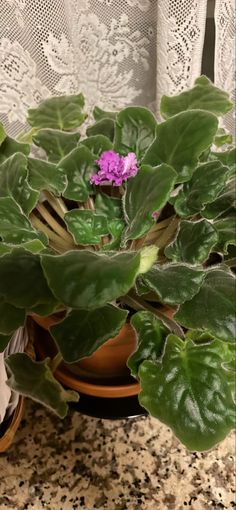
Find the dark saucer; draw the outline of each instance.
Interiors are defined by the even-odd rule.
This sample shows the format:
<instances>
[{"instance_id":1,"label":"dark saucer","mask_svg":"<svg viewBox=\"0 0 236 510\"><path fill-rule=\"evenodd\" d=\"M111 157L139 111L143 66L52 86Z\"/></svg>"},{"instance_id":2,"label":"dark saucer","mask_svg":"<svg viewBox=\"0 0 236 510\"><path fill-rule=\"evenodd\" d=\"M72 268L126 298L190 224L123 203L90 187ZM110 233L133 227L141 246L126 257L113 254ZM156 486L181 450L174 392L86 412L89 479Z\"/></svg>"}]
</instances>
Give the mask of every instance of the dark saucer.
<instances>
[{"instance_id":1,"label":"dark saucer","mask_svg":"<svg viewBox=\"0 0 236 510\"><path fill-rule=\"evenodd\" d=\"M93 417L103 419L108 419L113 420L127 418L135 418L140 416L144 416L148 415L147 411L139 404L137 396L118 398L104 398L86 395L80 393L80 399L78 403L70 404L71 409L75 410L82 414Z\"/></svg>"}]
</instances>

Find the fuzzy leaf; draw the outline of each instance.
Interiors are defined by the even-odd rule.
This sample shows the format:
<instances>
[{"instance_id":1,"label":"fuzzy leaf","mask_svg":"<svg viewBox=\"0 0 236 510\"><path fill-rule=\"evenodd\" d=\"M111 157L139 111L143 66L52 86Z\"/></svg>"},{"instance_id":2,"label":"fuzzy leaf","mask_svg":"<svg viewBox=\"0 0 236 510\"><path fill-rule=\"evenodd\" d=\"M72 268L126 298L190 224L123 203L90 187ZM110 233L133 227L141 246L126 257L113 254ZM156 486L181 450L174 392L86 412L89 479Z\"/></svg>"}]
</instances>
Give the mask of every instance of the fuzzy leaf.
<instances>
[{"instance_id":1,"label":"fuzzy leaf","mask_svg":"<svg viewBox=\"0 0 236 510\"><path fill-rule=\"evenodd\" d=\"M227 167L223 167L219 161L211 161L200 165L196 168L190 181L184 183L183 188L179 193L174 202L174 206L177 213L181 216L186 216L197 213L204 208L204 204L214 201L217 196L222 190L228 177L229 170Z\"/></svg>"},{"instance_id":2,"label":"fuzzy leaf","mask_svg":"<svg viewBox=\"0 0 236 510\"><path fill-rule=\"evenodd\" d=\"M223 253L227 254L228 250L228 245L236 245L236 215L232 216L230 216L225 218L219 219L220 220L214 222L214 226L218 234L219 241L218 242L216 248L215 246L215 250L219 250L224 252Z\"/></svg>"},{"instance_id":3,"label":"fuzzy leaf","mask_svg":"<svg viewBox=\"0 0 236 510\"><path fill-rule=\"evenodd\" d=\"M98 214L93 211L89 210L84 210L74 209L65 214L64 219L67 226L68 230L73 236L76 243L82 245L99 244L101 241L101 237L109 233L106 215Z\"/></svg>"},{"instance_id":4,"label":"fuzzy leaf","mask_svg":"<svg viewBox=\"0 0 236 510\"><path fill-rule=\"evenodd\" d=\"M10 253L8 253L0 257L0 297L10 304L20 308L30 308L39 304L55 304L55 299L48 286L41 267L39 255L33 254L21 248L16 248Z\"/></svg>"},{"instance_id":5,"label":"fuzzy leaf","mask_svg":"<svg viewBox=\"0 0 236 510\"><path fill-rule=\"evenodd\" d=\"M1 146L6 137L6 134L2 123L0 121L0 146Z\"/></svg>"},{"instance_id":6,"label":"fuzzy leaf","mask_svg":"<svg viewBox=\"0 0 236 510\"><path fill-rule=\"evenodd\" d=\"M205 220L201 220L195 222L183 220L180 224L175 240L165 248L165 255L173 261L179 261L186 262L190 264L198 264L204 262L208 257L213 247L218 242L218 235L212 224Z\"/></svg>"},{"instance_id":7,"label":"fuzzy leaf","mask_svg":"<svg viewBox=\"0 0 236 510\"><path fill-rule=\"evenodd\" d=\"M132 327L135 329L138 342L137 349L129 358L127 364L130 369L133 376L137 378L139 367L145 359L156 361L162 354L164 348L165 340L169 332L169 331L155 315L147 311L141 311L136 313L132 316L131 323Z\"/></svg>"},{"instance_id":8,"label":"fuzzy leaf","mask_svg":"<svg viewBox=\"0 0 236 510\"><path fill-rule=\"evenodd\" d=\"M19 204L26 215L30 213L35 206L37 202L39 194L29 184L27 179L28 175L27 164L27 159L24 155L20 153L16 153L9 158L4 161L0 166L0 197L11 197Z\"/></svg>"},{"instance_id":9,"label":"fuzzy leaf","mask_svg":"<svg viewBox=\"0 0 236 510\"><path fill-rule=\"evenodd\" d=\"M0 198L0 236L5 243L20 244L37 239L41 241L45 244L47 244L47 239L45 235L35 230L27 217L23 212L18 204L11 198Z\"/></svg>"},{"instance_id":10,"label":"fuzzy leaf","mask_svg":"<svg viewBox=\"0 0 236 510\"><path fill-rule=\"evenodd\" d=\"M63 132L59 130L47 129L40 129L33 137L33 142L38 146L44 149L48 157L48 160L53 163L57 163L70 152L77 147L80 137L80 133L69 133Z\"/></svg>"},{"instance_id":11,"label":"fuzzy leaf","mask_svg":"<svg viewBox=\"0 0 236 510\"><path fill-rule=\"evenodd\" d=\"M64 360L69 363L75 362L83 358L91 355L102 345L108 340L115 337L119 332L126 320L128 312L111 305L106 305L104 307L89 311L85 310L74 310L61 322L50 328L50 332L55 340Z\"/></svg>"},{"instance_id":12,"label":"fuzzy leaf","mask_svg":"<svg viewBox=\"0 0 236 510\"><path fill-rule=\"evenodd\" d=\"M111 118L103 118L97 122L87 128L86 133L88 137L100 135L104 135L106 137L113 143L115 128L114 120Z\"/></svg>"},{"instance_id":13,"label":"fuzzy leaf","mask_svg":"<svg viewBox=\"0 0 236 510\"><path fill-rule=\"evenodd\" d=\"M124 109L117 116L115 126L115 140L114 144L115 150L121 154L125 155L129 152L134 152L139 160L143 157L144 154L155 138L157 122L152 113L147 108L131 106Z\"/></svg>"},{"instance_id":14,"label":"fuzzy leaf","mask_svg":"<svg viewBox=\"0 0 236 510\"><path fill-rule=\"evenodd\" d=\"M14 154L17 153L21 153L25 155L26 156L28 156L30 151L30 144L20 143L14 139L11 138L7 136L6 137L0 148L0 164L10 157Z\"/></svg>"},{"instance_id":15,"label":"fuzzy leaf","mask_svg":"<svg viewBox=\"0 0 236 510\"><path fill-rule=\"evenodd\" d=\"M177 95L171 97L167 96L162 96L160 108L163 118L171 117L183 111L197 109L210 111L217 116L221 116L223 115L232 109L233 104L230 99L228 93L218 88L205 76L201 76L195 80L194 87Z\"/></svg>"},{"instance_id":16,"label":"fuzzy leaf","mask_svg":"<svg viewBox=\"0 0 236 510\"><path fill-rule=\"evenodd\" d=\"M149 272L142 276L142 281L148 290L154 291L159 297L162 302L172 305L179 304L191 299L199 290L205 275L204 271L184 264L167 264L162 266L154 265Z\"/></svg>"},{"instance_id":17,"label":"fuzzy leaf","mask_svg":"<svg viewBox=\"0 0 236 510\"><path fill-rule=\"evenodd\" d=\"M45 100L36 108L32 108L28 110L28 123L33 127L38 129L47 128L57 129L66 131L78 128L84 121L87 115L81 112L84 105L84 98L82 94L77 95L72 95L49 98Z\"/></svg>"},{"instance_id":18,"label":"fuzzy leaf","mask_svg":"<svg viewBox=\"0 0 236 510\"><path fill-rule=\"evenodd\" d=\"M140 253L126 252L117 253L113 252L106 254L94 252L87 250L69 252L59 256L42 255L42 266L49 285L57 299L62 303L73 308L90 310L95 309L104 305L127 293L129 289L133 286L140 269L141 257Z\"/></svg>"},{"instance_id":19,"label":"fuzzy leaf","mask_svg":"<svg viewBox=\"0 0 236 510\"><path fill-rule=\"evenodd\" d=\"M98 158L102 152L113 149L113 144L109 138L103 135L99 135L93 136L91 136L81 141L81 144L88 148L94 156Z\"/></svg>"},{"instance_id":20,"label":"fuzzy leaf","mask_svg":"<svg viewBox=\"0 0 236 510\"><path fill-rule=\"evenodd\" d=\"M89 196L90 191L92 191L92 187L90 184L90 178L94 172L94 157L86 146L79 146L62 159L58 165L58 169L62 171L67 178L68 182L66 189L63 194L64 197L73 200L82 202L86 201Z\"/></svg>"},{"instance_id":21,"label":"fuzzy leaf","mask_svg":"<svg viewBox=\"0 0 236 510\"><path fill-rule=\"evenodd\" d=\"M217 145L215 146L220 147L226 144L231 144L233 140L233 138L232 134L228 132L223 128L219 128L216 134L214 141L214 145Z\"/></svg>"},{"instance_id":22,"label":"fuzzy leaf","mask_svg":"<svg viewBox=\"0 0 236 510\"><path fill-rule=\"evenodd\" d=\"M152 215L157 210L162 208L166 203L174 186L176 177L176 173L170 166L163 164L153 169L151 166L142 166L134 179L130 179L127 183L126 191L124 197L123 203L125 219L128 225L125 235L125 240L132 239L136 239L143 236L151 227L155 221Z\"/></svg>"},{"instance_id":23,"label":"fuzzy leaf","mask_svg":"<svg viewBox=\"0 0 236 510\"><path fill-rule=\"evenodd\" d=\"M232 363L233 355L229 345L217 340L198 345L189 340L184 342L174 335L168 336L163 357L157 361L144 361L141 366L139 372L141 391L139 398L141 405L147 409L152 415L171 427L176 436L189 450L204 451L214 446L226 436L235 425L235 406L232 389L232 384L235 373L225 365Z\"/></svg>"},{"instance_id":24,"label":"fuzzy leaf","mask_svg":"<svg viewBox=\"0 0 236 510\"><path fill-rule=\"evenodd\" d=\"M109 219L116 219L121 218L123 217L122 210L122 206L121 199L119 198L114 198L107 195L103 193L99 193L96 195L95 204L95 208L97 213L100 213L105 215Z\"/></svg>"},{"instance_id":25,"label":"fuzzy leaf","mask_svg":"<svg viewBox=\"0 0 236 510\"><path fill-rule=\"evenodd\" d=\"M236 324L235 311L235 285L236 283L234 274L229 271L218 268L208 270L199 292L190 300L181 305L178 312L175 315L175 319L179 321L184 327L195 329L206 329L213 335L222 340L228 342L235 342L235 328Z\"/></svg>"},{"instance_id":26,"label":"fuzzy leaf","mask_svg":"<svg viewBox=\"0 0 236 510\"><path fill-rule=\"evenodd\" d=\"M25 242L26 243L21 243L18 247L24 248L24 249L29 251L32 253L38 253L46 249L45 245L38 239L33 240ZM10 252L17 246L15 244L11 244L3 243L0 242L0 256Z\"/></svg>"},{"instance_id":27,"label":"fuzzy leaf","mask_svg":"<svg viewBox=\"0 0 236 510\"><path fill-rule=\"evenodd\" d=\"M29 182L33 188L39 191L48 191L58 196L62 194L65 190L67 185L67 179L63 171L54 164L46 162L46 161L33 158L28 158L29 178Z\"/></svg>"},{"instance_id":28,"label":"fuzzy leaf","mask_svg":"<svg viewBox=\"0 0 236 510\"><path fill-rule=\"evenodd\" d=\"M68 407L67 402L70 401L76 402L80 399L76 392L64 389L61 385L54 377L49 367L49 358L39 362L34 361L27 355L23 353L16 353L18 354L13 354L6 359L6 364L11 374L8 384L12 390L16 391L23 395L27 396L43 404L56 413L59 417L63 418L67 415Z\"/></svg>"},{"instance_id":29,"label":"fuzzy leaf","mask_svg":"<svg viewBox=\"0 0 236 510\"><path fill-rule=\"evenodd\" d=\"M12 336L12 334L8 335L4 335L0 334L0 353L4 352L10 341Z\"/></svg>"},{"instance_id":30,"label":"fuzzy leaf","mask_svg":"<svg viewBox=\"0 0 236 510\"><path fill-rule=\"evenodd\" d=\"M200 156L213 142L218 126L218 122L217 118L214 114L200 110L189 110L177 114L158 125L156 138L147 151L143 160L143 163L154 166L164 163L172 166L178 174L177 182L183 182L190 179Z\"/></svg>"},{"instance_id":31,"label":"fuzzy leaf","mask_svg":"<svg viewBox=\"0 0 236 510\"><path fill-rule=\"evenodd\" d=\"M8 303L4 302L0 297L0 334L5 335L9 335L12 333L21 326L23 326L25 321L25 316L26 314L24 309L20 309L13 306Z\"/></svg>"},{"instance_id":32,"label":"fuzzy leaf","mask_svg":"<svg viewBox=\"0 0 236 510\"><path fill-rule=\"evenodd\" d=\"M100 121L100 120L109 118L115 120L118 112L114 111L105 111L100 108L96 106L95 106L93 110L93 114L94 118L96 121Z\"/></svg>"},{"instance_id":33,"label":"fuzzy leaf","mask_svg":"<svg viewBox=\"0 0 236 510\"><path fill-rule=\"evenodd\" d=\"M235 147L223 152L212 152L210 156L211 156L212 159L216 159L222 163L224 165L230 168L232 178L235 174L236 170L236 147Z\"/></svg>"},{"instance_id":34,"label":"fuzzy leaf","mask_svg":"<svg viewBox=\"0 0 236 510\"><path fill-rule=\"evenodd\" d=\"M205 209L201 213L202 216L208 219L214 219L220 216L224 213L228 212L232 209L235 213L236 205L236 179L234 178L228 182L222 190L217 196L214 201L206 205Z\"/></svg>"}]
</instances>

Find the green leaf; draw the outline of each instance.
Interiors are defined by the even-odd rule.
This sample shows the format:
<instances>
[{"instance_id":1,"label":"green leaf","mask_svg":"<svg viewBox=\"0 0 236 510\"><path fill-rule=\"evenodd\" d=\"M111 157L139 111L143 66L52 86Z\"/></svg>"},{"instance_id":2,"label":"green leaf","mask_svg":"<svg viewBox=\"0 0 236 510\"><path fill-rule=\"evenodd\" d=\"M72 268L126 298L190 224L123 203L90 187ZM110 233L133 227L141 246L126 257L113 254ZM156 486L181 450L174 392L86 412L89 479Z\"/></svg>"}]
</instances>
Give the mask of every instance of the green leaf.
<instances>
[{"instance_id":1,"label":"green leaf","mask_svg":"<svg viewBox=\"0 0 236 510\"><path fill-rule=\"evenodd\" d=\"M215 199L214 202L208 203L201 213L202 216L208 219L214 219L231 210L232 209L236 209L236 180L235 178L227 182L225 186Z\"/></svg>"},{"instance_id":2,"label":"green leaf","mask_svg":"<svg viewBox=\"0 0 236 510\"><path fill-rule=\"evenodd\" d=\"M105 151L110 150L113 148L113 144L109 138L103 135L98 135L94 136L91 136L81 141L81 144L88 148L95 157L99 157L101 153Z\"/></svg>"},{"instance_id":3,"label":"green leaf","mask_svg":"<svg viewBox=\"0 0 236 510\"><path fill-rule=\"evenodd\" d=\"M125 222L121 219L113 219L108 221L108 229L109 233L112 237L112 241L109 243L104 245L102 249L103 249L103 251L115 250L119 250L120 246L121 246L123 234L126 226Z\"/></svg>"},{"instance_id":4,"label":"green leaf","mask_svg":"<svg viewBox=\"0 0 236 510\"><path fill-rule=\"evenodd\" d=\"M174 335L168 335L164 355L159 361L144 361L140 367L139 374L142 389L139 398L141 405L147 409L151 414L170 427L178 438L189 450L204 451L214 446L226 436L235 425L235 406L232 389L232 382L235 374L225 366L232 361L232 352L228 345L217 340L199 345L194 344L191 340L184 342Z\"/></svg>"},{"instance_id":5,"label":"green leaf","mask_svg":"<svg viewBox=\"0 0 236 510\"><path fill-rule=\"evenodd\" d=\"M36 231L31 224L29 220L20 207L12 198L7 197L5 198L0 198L0 236L5 243L20 244L37 239L41 240L45 244L47 244L47 239L45 235L41 233Z\"/></svg>"},{"instance_id":6,"label":"green leaf","mask_svg":"<svg viewBox=\"0 0 236 510\"><path fill-rule=\"evenodd\" d=\"M143 163L154 166L164 163L171 165L177 171L178 175L177 182L183 182L190 179L200 156L213 142L218 126L218 121L216 116L212 113L199 110L190 110L179 113L173 117L158 125L156 138L146 153L144 158Z\"/></svg>"},{"instance_id":7,"label":"green leaf","mask_svg":"<svg viewBox=\"0 0 236 510\"><path fill-rule=\"evenodd\" d=\"M201 220L195 222L183 220L180 224L175 240L165 248L165 255L174 261L179 261L186 262L190 264L198 264L204 262L208 257L212 249L218 240L218 234L212 224L205 220Z\"/></svg>"},{"instance_id":8,"label":"green leaf","mask_svg":"<svg viewBox=\"0 0 236 510\"><path fill-rule=\"evenodd\" d=\"M160 107L161 114L164 118L168 118L181 112L195 109L206 110L213 113L217 116L221 116L231 110L233 105L229 98L229 94L213 85L211 81L203 75L202 77L197 78L195 82L194 87L177 95L171 97L165 96L167 95L162 96Z\"/></svg>"},{"instance_id":9,"label":"green leaf","mask_svg":"<svg viewBox=\"0 0 236 510\"><path fill-rule=\"evenodd\" d=\"M64 197L73 200L77 201L82 202L86 201L89 196L90 191L92 191L92 187L90 184L90 179L94 171L94 157L86 146L80 146L75 149L59 162L58 169L62 171L66 175L68 182L66 189L63 194Z\"/></svg>"},{"instance_id":10,"label":"green leaf","mask_svg":"<svg viewBox=\"0 0 236 510\"><path fill-rule=\"evenodd\" d=\"M12 336L11 334L9 335L4 335L0 334L0 353L4 352L7 346L10 341Z\"/></svg>"},{"instance_id":11,"label":"green leaf","mask_svg":"<svg viewBox=\"0 0 236 510\"><path fill-rule=\"evenodd\" d=\"M123 217L122 210L122 206L121 199L119 198L114 198L107 195L103 193L99 193L96 195L95 204L95 208L97 213L105 214L103 215L107 216L107 218L111 220L114 219L122 218Z\"/></svg>"},{"instance_id":12,"label":"green leaf","mask_svg":"<svg viewBox=\"0 0 236 510\"><path fill-rule=\"evenodd\" d=\"M174 202L174 206L177 213L181 216L186 216L197 213L204 208L204 204L214 201L217 196L222 190L228 177L229 168L223 167L219 161L211 161L199 165L194 172L190 181L184 183L183 188L179 193Z\"/></svg>"},{"instance_id":13,"label":"green leaf","mask_svg":"<svg viewBox=\"0 0 236 510\"><path fill-rule=\"evenodd\" d=\"M120 198L114 198L107 195L103 193L96 194L95 205L96 213L100 213L106 216L107 220L109 234L112 236L112 242L108 243L103 246L103 251L116 250L120 248L123 233L126 225L123 219L122 203Z\"/></svg>"},{"instance_id":14,"label":"green leaf","mask_svg":"<svg viewBox=\"0 0 236 510\"><path fill-rule=\"evenodd\" d=\"M176 177L176 173L170 166L163 164L158 167L154 168L150 166L141 166L135 178L128 181L123 201L123 204L125 219L128 225L125 237L126 240L131 239L136 239L143 236L151 227L155 221L152 215L154 212L162 208L166 203L174 186Z\"/></svg>"},{"instance_id":15,"label":"green leaf","mask_svg":"<svg viewBox=\"0 0 236 510\"><path fill-rule=\"evenodd\" d=\"M11 374L8 384L12 390L16 391L23 395L27 396L43 404L56 413L59 417L63 418L67 415L68 407L67 402L70 401L76 402L80 399L76 392L69 390L65 390L61 385L54 377L49 367L49 363L50 359L48 358L41 362L34 361L27 355L18 353L10 356L6 359L6 364Z\"/></svg>"},{"instance_id":16,"label":"green leaf","mask_svg":"<svg viewBox=\"0 0 236 510\"><path fill-rule=\"evenodd\" d=\"M121 154L125 155L129 152L134 152L139 160L142 158L148 148L154 140L156 132L157 122L153 114L147 108L131 106L124 109L117 115L115 127L115 150Z\"/></svg>"},{"instance_id":17,"label":"green leaf","mask_svg":"<svg viewBox=\"0 0 236 510\"><path fill-rule=\"evenodd\" d=\"M70 152L77 147L80 137L80 133L69 133L63 132L59 130L47 129L40 129L33 137L33 142L38 146L44 149L48 157L48 160L53 163L57 163Z\"/></svg>"},{"instance_id":18,"label":"green leaf","mask_svg":"<svg viewBox=\"0 0 236 510\"><path fill-rule=\"evenodd\" d=\"M4 302L0 297L0 334L5 335L9 335L19 328L19 327L24 325L26 313L24 309L20 309L13 306L8 303Z\"/></svg>"},{"instance_id":19,"label":"green leaf","mask_svg":"<svg viewBox=\"0 0 236 510\"><path fill-rule=\"evenodd\" d=\"M101 243L101 237L109 233L108 229L107 220L105 216L101 214L96 214L96 212L89 210L84 210L74 209L65 214L64 219L68 230L72 235L76 244L84 245L97 244Z\"/></svg>"},{"instance_id":20,"label":"green leaf","mask_svg":"<svg viewBox=\"0 0 236 510\"><path fill-rule=\"evenodd\" d=\"M141 254L133 252L124 252L118 253L112 252L108 254L94 252L87 250L69 252L58 256L42 255L42 266L49 285L57 299L62 303L73 308L86 309L88 310L95 309L106 304L127 293L134 284L140 269Z\"/></svg>"},{"instance_id":21,"label":"green leaf","mask_svg":"<svg viewBox=\"0 0 236 510\"><path fill-rule=\"evenodd\" d=\"M139 367L145 359L155 361L162 355L166 338L169 332L169 331L155 315L147 311L141 311L134 314L131 319L131 324L135 331L138 343L136 351L129 357L127 365L131 371L131 375L137 378Z\"/></svg>"},{"instance_id":22,"label":"green leaf","mask_svg":"<svg viewBox=\"0 0 236 510\"><path fill-rule=\"evenodd\" d=\"M228 245L236 245L236 215L220 219L219 220L214 222L214 226L218 234L219 241L218 242L215 248L215 250L219 250L226 254L228 253Z\"/></svg>"},{"instance_id":23,"label":"green leaf","mask_svg":"<svg viewBox=\"0 0 236 510\"><path fill-rule=\"evenodd\" d=\"M184 264L166 264L162 266L158 265L153 266L149 272L142 276L142 281L148 289L157 293L161 301L170 305L179 304L191 299L199 290L205 275L204 271Z\"/></svg>"},{"instance_id":24,"label":"green leaf","mask_svg":"<svg viewBox=\"0 0 236 510\"><path fill-rule=\"evenodd\" d=\"M17 153L12 156L4 161L0 166L0 197L11 197L20 205L24 212L28 215L36 205L39 195L36 191L32 189L27 180L28 175L27 164L27 159L22 153Z\"/></svg>"},{"instance_id":25,"label":"green leaf","mask_svg":"<svg viewBox=\"0 0 236 510\"><path fill-rule=\"evenodd\" d=\"M82 111L84 104L84 98L82 94L72 95L48 98L44 101L36 108L32 108L28 110L28 123L33 127L38 129L47 128L57 129L66 131L78 128L85 120L86 116Z\"/></svg>"},{"instance_id":26,"label":"green leaf","mask_svg":"<svg viewBox=\"0 0 236 510\"><path fill-rule=\"evenodd\" d=\"M29 177L29 181L31 186L35 189L39 191L44 191L46 190L58 196L62 194L65 190L67 185L67 179L62 169L58 168L55 164L47 162L43 160L32 158L28 158Z\"/></svg>"},{"instance_id":27,"label":"green leaf","mask_svg":"<svg viewBox=\"0 0 236 510\"><path fill-rule=\"evenodd\" d=\"M65 320L50 328L50 332L55 340L64 360L69 363L73 363L83 358L91 355L102 345L108 340L116 336L126 321L128 312L111 305L109 305L91 311L83 310L72 310Z\"/></svg>"},{"instance_id":28,"label":"green leaf","mask_svg":"<svg viewBox=\"0 0 236 510\"><path fill-rule=\"evenodd\" d=\"M113 142L115 130L115 126L114 121L112 118L104 118L99 121L95 123L91 126L87 128L86 133L88 137L92 136L103 135L107 137L111 142Z\"/></svg>"},{"instance_id":29,"label":"green leaf","mask_svg":"<svg viewBox=\"0 0 236 510\"><path fill-rule=\"evenodd\" d=\"M219 160L222 164L230 168L232 177L235 175L236 169L236 147L235 147L223 152L211 152L210 157L211 155L211 158Z\"/></svg>"},{"instance_id":30,"label":"green leaf","mask_svg":"<svg viewBox=\"0 0 236 510\"><path fill-rule=\"evenodd\" d=\"M10 304L20 308L30 308L40 304L55 304L55 299L50 290L45 279L40 262L40 256L36 254L33 254L21 248L16 248L10 253L8 253L0 257L0 297Z\"/></svg>"},{"instance_id":31,"label":"green leaf","mask_svg":"<svg viewBox=\"0 0 236 510\"><path fill-rule=\"evenodd\" d=\"M33 240L25 242L26 243L21 243L19 246L31 252L32 253L38 253L46 249L45 245L38 239ZM11 244L3 243L0 242L0 256L10 252L17 246L15 244Z\"/></svg>"},{"instance_id":32,"label":"green leaf","mask_svg":"<svg viewBox=\"0 0 236 510\"><path fill-rule=\"evenodd\" d=\"M25 143L20 143L13 139L7 136L6 137L0 148L0 164L2 164L6 159L10 157L14 154L17 153L21 153L25 155L26 156L28 156L30 151L30 145Z\"/></svg>"},{"instance_id":33,"label":"green leaf","mask_svg":"<svg viewBox=\"0 0 236 510\"><path fill-rule=\"evenodd\" d=\"M5 139L6 138L6 134L2 123L0 121L0 147L1 145Z\"/></svg>"},{"instance_id":34,"label":"green leaf","mask_svg":"<svg viewBox=\"0 0 236 510\"><path fill-rule=\"evenodd\" d=\"M214 144L218 147L220 147L226 144L231 144L233 140L232 134L227 131L223 128L219 128L217 132L214 140Z\"/></svg>"},{"instance_id":35,"label":"green leaf","mask_svg":"<svg viewBox=\"0 0 236 510\"><path fill-rule=\"evenodd\" d=\"M118 112L114 111L105 111L100 108L96 106L95 106L92 112L95 120L98 121L109 118L115 120Z\"/></svg>"},{"instance_id":36,"label":"green leaf","mask_svg":"<svg viewBox=\"0 0 236 510\"><path fill-rule=\"evenodd\" d=\"M199 292L190 300L181 305L175 317L184 327L195 329L206 329L213 335L222 340L228 342L235 342L235 278L234 274L229 271L219 268L208 270Z\"/></svg>"}]
</instances>

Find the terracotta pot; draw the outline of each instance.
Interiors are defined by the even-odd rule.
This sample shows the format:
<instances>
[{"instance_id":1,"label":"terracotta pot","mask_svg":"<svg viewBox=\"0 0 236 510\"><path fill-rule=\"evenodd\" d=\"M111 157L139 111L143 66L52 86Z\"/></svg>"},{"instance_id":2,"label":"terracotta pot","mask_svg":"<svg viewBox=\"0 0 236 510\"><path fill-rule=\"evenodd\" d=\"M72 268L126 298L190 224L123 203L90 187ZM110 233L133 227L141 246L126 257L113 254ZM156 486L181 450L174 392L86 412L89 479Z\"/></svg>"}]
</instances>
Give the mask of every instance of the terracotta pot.
<instances>
[{"instance_id":1,"label":"terracotta pot","mask_svg":"<svg viewBox=\"0 0 236 510\"><path fill-rule=\"evenodd\" d=\"M4 452L9 448L13 441L16 432L18 428L22 418L24 411L24 397L20 396L18 404L15 410L9 420L9 423L6 430L0 438L0 453Z\"/></svg>"},{"instance_id":2,"label":"terracotta pot","mask_svg":"<svg viewBox=\"0 0 236 510\"><path fill-rule=\"evenodd\" d=\"M130 377L130 372L126 364L128 358L136 347L136 339L134 331L128 322L126 323L116 337L109 340L98 349L94 354L75 363L70 364L62 362L55 372L57 379L66 386L86 394L95 396L116 398L138 394L140 387L136 380ZM50 335L38 330L35 335L36 339L36 349L40 358L42 359L49 355L52 357L56 354L55 344ZM33 314L32 319L46 331L54 324L60 321L62 317L52 316L44 318Z\"/></svg>"}]
</instances>

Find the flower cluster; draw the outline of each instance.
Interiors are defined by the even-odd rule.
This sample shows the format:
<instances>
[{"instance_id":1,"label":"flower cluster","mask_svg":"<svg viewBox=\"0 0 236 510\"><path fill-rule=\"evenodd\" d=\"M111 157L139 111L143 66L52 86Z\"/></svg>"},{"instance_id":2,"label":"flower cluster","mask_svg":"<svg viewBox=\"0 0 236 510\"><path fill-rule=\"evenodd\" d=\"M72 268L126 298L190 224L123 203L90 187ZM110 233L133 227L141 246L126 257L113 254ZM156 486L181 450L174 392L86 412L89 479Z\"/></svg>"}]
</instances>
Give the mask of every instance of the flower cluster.
<instances>
[{"instance_id":1,"label":"flower cluster","mask_svg":"<svg viewBox=\"0 0 236 510\"><path fill-rule=\"evenodd\" d=\"M100 157L96 162L100 169L97 174L93 175L91 178L91 183L96 185L111 184L114 186L119 186L129 178L134 177L137 173L138 169L137 165L137 161L135 153L131 152L126 156L121 156L113 150L109 150L103 152Z\"/></svg>"}]
</instances>

